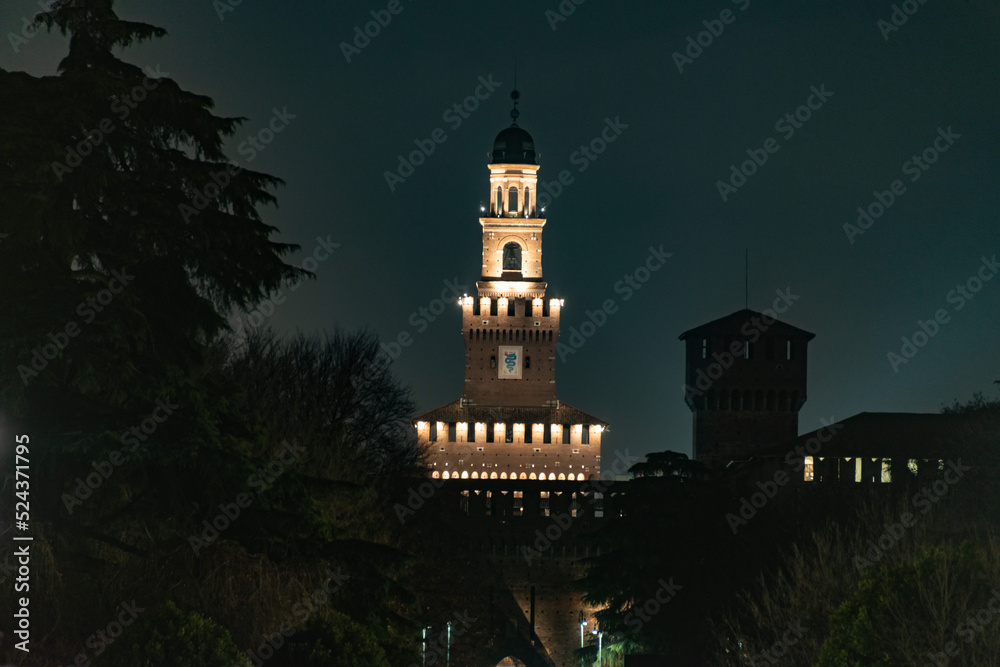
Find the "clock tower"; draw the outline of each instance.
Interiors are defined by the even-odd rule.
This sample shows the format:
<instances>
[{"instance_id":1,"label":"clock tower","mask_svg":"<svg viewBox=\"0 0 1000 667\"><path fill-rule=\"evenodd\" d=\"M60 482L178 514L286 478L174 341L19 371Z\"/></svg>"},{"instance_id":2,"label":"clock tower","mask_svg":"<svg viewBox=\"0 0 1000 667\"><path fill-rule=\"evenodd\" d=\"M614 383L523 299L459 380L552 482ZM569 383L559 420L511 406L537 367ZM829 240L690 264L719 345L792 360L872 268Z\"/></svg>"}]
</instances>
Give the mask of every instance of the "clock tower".
<instances>
[{"instance_id":1,"label":"clock tower","mask_svg":"<svg viewBox=\"0 0 1000 667\"><path fill-rule=\"evenodd\" d=\"M461 399L416 418L420 444L427 449L433 477L469 479L586 480L600 477L600 441L606 423L558 401L555 368L563 300L547 297L542 267L542 241L546 215L537 198L539 167L533 137L518 125L517 93L513 91L512 123L495 137L491 154L488 203L481 206L482 252L481 275L475 296L467 295L459 300L463 315L462 333L465 351L465 380Z\"/></svg>"}]
</instances>

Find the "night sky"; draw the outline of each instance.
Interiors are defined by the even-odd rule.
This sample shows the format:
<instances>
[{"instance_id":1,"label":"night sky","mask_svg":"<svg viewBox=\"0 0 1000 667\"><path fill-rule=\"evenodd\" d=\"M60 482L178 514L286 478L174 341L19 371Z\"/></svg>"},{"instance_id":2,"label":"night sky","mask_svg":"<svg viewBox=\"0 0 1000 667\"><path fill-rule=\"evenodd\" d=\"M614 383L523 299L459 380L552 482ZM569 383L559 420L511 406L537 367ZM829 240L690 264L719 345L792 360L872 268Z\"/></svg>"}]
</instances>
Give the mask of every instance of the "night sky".
<instances>
[{"instance_id":1,"label":"night sky","mask_svg":"<svg viewBox=\"0 0 1000 667\"><path fill-rule=\"evenodd\" d=\"M454 281L473 294L480 269L479 203L488 198L488 154L495 134L508 125L516 55L522 126L534 136L544 182L573 178L548 207L543 263L550 297L564 298L563 337L610 298L618 308L584 345L558 363L559 398L610 423L605 452L691 451L691 415L683 400L683 347L679 333L744 307L744 252L749 254L749 307L761 311L786 291L797 297L781 319L816 334L809 350L809 398L800 415L800 432L864 411L933 411L981 391L994 397L1000 373L1000 280L993 257L1000 257L1000 4L994 0L913 0L895 5L889 1L636 3L491 1L434 3L423 0L319 3L248 0L134 0L115 4L121 17L165 27L169 37L125 51L126 60L168 74L188 90L213 96L218 114L249 118L228 148L233 161L286 179L265 219L304 250L288 261L299 263L317 248L317 238L341 244L268 320L282 331L368 328L386 340L413 337L394 364L422 411L458 399L464 384L461 312L452 297L432 323L420 316ZM65 52L65 39L43 34L12 47L9 34L38 9L36 1L8 0L0 11L0 68L50 75ZM391 190L384 175L438 130L434 152ZM895 370L887 357L941 310L937 333ZM673 256L628 298L619 284L661 246ZM894 199L861 234L846 230L864 206ZM361 48L343 52L374 13L389 22ZM277 109L282 129L261 151L244 141L269 125ZM590 158L582 152L609 127L614 140ZM453 111L480 87L472 113ZM754 155L762 165L745 164L745 183L731 174Z\"/></svg>"}]
</instances>

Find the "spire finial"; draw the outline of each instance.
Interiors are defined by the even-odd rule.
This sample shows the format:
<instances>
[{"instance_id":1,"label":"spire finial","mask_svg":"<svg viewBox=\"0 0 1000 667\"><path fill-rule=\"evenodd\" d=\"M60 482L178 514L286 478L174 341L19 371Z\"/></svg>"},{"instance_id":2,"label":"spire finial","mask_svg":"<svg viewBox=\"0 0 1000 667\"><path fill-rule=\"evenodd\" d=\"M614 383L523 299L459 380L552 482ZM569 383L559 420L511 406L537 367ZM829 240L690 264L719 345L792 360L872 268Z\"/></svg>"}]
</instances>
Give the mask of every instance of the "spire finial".
<instances>
[{"instance_id":1,"label":"spire finial","mask_svg":"<svg viewBox=\"0 0 1000 667\"><path fill-rule=\"evenodd\" d=\"M519 115L517 107L520 94L517 88L517 58L515 54L515 56L514 88L510 95L513 102L513 108L510 113L512 120L512 124L516 126L516 122Z\"/></svg>"}]
</instances>

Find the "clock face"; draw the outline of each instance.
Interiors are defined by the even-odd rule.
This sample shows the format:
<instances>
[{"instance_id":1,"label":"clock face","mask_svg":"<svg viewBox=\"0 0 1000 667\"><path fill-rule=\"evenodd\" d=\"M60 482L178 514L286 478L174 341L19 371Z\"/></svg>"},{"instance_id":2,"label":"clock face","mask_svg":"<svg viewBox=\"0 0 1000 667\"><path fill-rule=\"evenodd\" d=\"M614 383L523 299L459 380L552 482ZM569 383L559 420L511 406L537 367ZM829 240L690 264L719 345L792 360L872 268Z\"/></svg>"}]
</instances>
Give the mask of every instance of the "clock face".
<instances>
[{"instance_id":1,"label":"clock face","mask_svg":"<svg viewBox=\"0 0 1000 667\"><path fill-rule=\"evenodd\" d=\"M522 267L522 254L520 245L511 241L505 245L503 252L503 271L520 271Z\"/></svg>"}]
</instances>

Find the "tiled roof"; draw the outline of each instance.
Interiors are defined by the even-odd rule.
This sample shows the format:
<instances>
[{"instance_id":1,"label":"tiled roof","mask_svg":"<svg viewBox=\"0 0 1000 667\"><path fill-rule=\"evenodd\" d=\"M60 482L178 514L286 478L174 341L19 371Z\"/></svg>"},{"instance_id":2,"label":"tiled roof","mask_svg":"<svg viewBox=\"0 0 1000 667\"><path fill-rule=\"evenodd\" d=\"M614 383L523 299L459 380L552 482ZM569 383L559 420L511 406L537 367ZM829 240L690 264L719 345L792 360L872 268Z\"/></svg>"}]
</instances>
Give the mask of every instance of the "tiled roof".
<instances>
[{"instance_id":1,"label":"tiled roof","mask_svg":"<svg viewBox=\"0 0 1000 667\"><path fill-rule=\"evenodd\" d=\"M709 334L726 333L739 334L744 326L751 322L752 318L756 316L759 319L765 317L762 313L748 309L742 309L731 314L698 326L684 332L679 336L679 340L684 340L688 337ZM803 336L810 340L815 337L815 334L793 326L777 319L770 325L762 323L761 329L773 333L798 336Z\"/></svg>"},{"instance_id":2,"label":"tiled roof","mask_svg":"<svg viewBox=\"0 0 1000 667\"><path fill-rule=\"evenodd\" d=\"M533 407L491 407L481 406L461 407L461 401L455 401L413 418L412 422L423 421L456 422L491 422L573 424L590 424L608 426L607 422L560 401L558 408Z\"/></svg>"},{"instance_id":3,"label":"tiled roof","mask_svg":"<svg viewBox=\"0 0 1000 667\"><path fill-rule=\"evenodd\" d=\"M875 413L863 412L836 423L830 427L824 427L802 435L795 439L763 450L757 456L782 456L818 436L827 440L822 446L818 456L901 458L938 458L948 454L964 431L963 427L971 423L966 416L937 413Z\"/></svg>"}]
</instances>

